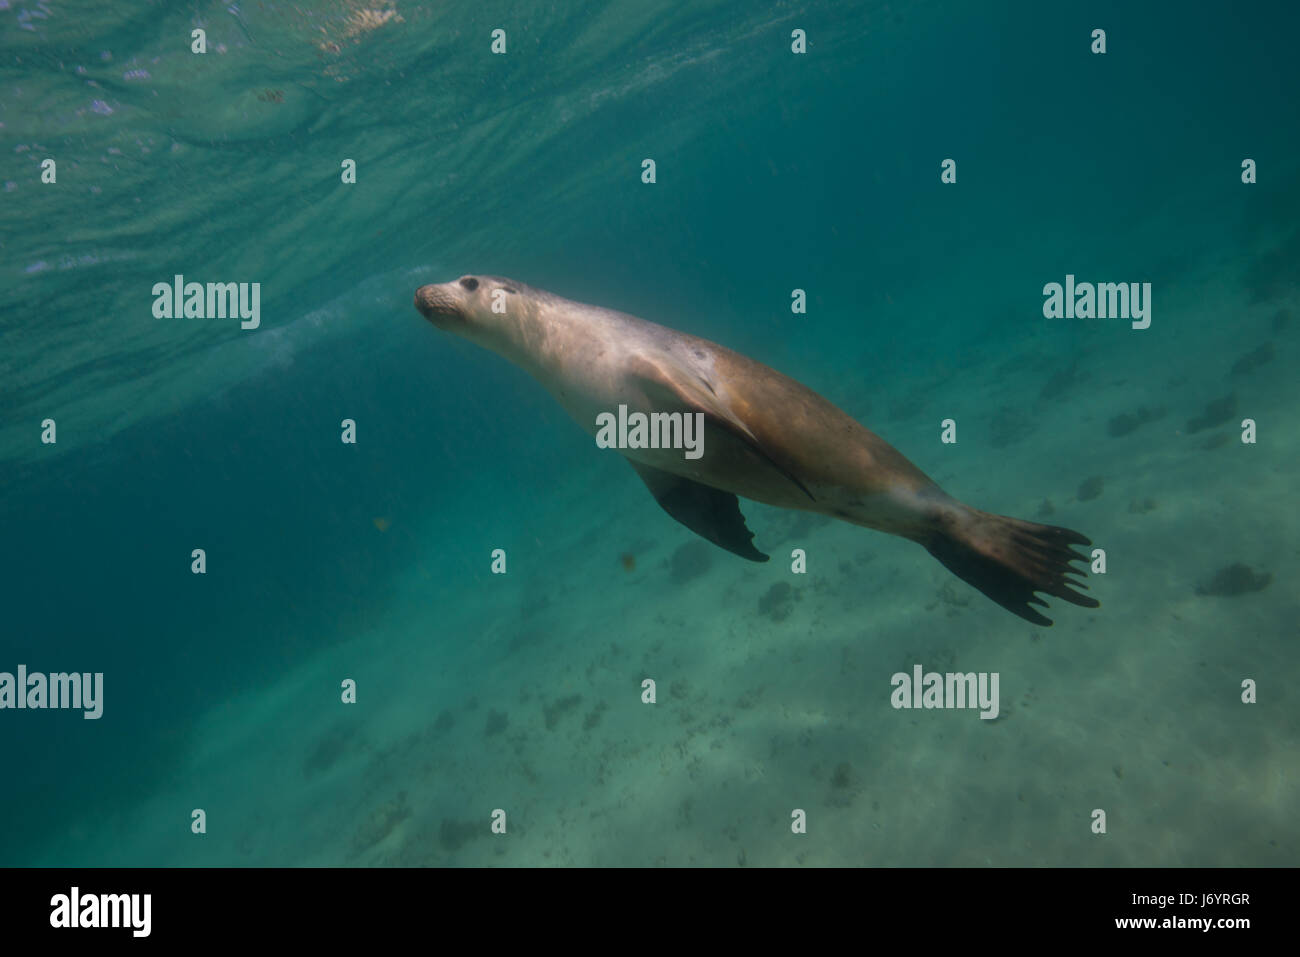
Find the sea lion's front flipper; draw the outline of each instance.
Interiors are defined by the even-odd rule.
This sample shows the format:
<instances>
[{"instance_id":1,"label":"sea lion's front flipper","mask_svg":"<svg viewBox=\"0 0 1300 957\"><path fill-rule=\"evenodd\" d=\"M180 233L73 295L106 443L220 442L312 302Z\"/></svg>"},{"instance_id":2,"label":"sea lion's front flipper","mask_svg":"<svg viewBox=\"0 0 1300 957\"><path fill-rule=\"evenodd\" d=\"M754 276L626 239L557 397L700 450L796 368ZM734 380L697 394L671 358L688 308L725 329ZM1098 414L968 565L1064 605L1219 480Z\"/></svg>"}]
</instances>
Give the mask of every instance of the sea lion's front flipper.
<instances>
[{"instance_id":1,"label":"sea lion's front flipper","mask_svg":"<svg viewBox=\"0 0 1300 957\"><path fill-rule=\"evenodd\" d=\"M753 534L747 527L735 495L629 460L663 509L676 520L704 538L739 556L753 561L764 562L769 560L769 556L758 551L752 543Z\"/></svg>"},{"instance_id":2,"label":"sea lion's front flipper","mask_svg":"<svg viewBox=\"0 0 1300 957\"><path fill-rule=\"evenodd\" d=\"M752 452L795 485L811 501L815 501L814 496L797 476L775 461L746 423L719 396L710 382L696 371L685 366L638 358L629 363L629 375L637 382L652 405L661 408L682 405L687 411L703 413L707 422L728 432L746 444Z\"/></svg>"}]
</instances>

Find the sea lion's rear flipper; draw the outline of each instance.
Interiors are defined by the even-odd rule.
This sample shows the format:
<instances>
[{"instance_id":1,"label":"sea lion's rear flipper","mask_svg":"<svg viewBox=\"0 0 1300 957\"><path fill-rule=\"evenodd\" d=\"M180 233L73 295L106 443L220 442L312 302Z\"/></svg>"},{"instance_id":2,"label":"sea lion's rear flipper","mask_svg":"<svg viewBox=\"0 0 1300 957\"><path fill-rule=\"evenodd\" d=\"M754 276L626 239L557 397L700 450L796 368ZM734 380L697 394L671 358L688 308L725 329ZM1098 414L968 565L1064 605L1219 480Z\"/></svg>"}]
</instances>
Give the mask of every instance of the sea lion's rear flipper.
<instances>
[{"instance_id":1,"label":"sea lion's rear flipper","mask_svg":"<svg viewBox=\"0 0 1300 957\"><path fill-rule=\"evenodd\" d=\"M741 557L758 562L769 561L769 556L758 551L752 543L753 534L747 527L735 495L635 462L630 462L663 509L677 521L709 541Z\"/></svg>"},{"instance_id":2,"label":"sea lion's rear flipper","mask_svg":"<svg viewBox=\"0 0 1300 957\"><path fill-rule=\"evenodd\" d=\"M963 506L954 521L948 522L925 545L930 553L952 572L1009 611L1037 625L1050 626L1052 622L1029 605L1048 606L1035 592L1041 592L1083 607L1096 608L1100 602L1071 589L1086 590L1087 586L1067 576L1084 574L1069 563L1076 561L1087 562L1087 557L1073 550L1070 545L1091 546L1089 539L1075 531L987 513Z\"/></svg>"},{"instance_id":3,"label":"sea lion's rear flipper","mask_svg":"<svg viewBox=\"0 0 1300 957\"><path fill-rule=\"evenodd\" d=\"M706 423L725 430L746 445L751 451L794 485L811 501L816 500L803 482L789 470L774 460L750 428L716 392L713 385L696 370L665 360L651 360L639 357L628 364L629 376L638 383L646 398L654 407L666 410L678 405L689 412L703 413Z\"/></svg>"}]
</instances>

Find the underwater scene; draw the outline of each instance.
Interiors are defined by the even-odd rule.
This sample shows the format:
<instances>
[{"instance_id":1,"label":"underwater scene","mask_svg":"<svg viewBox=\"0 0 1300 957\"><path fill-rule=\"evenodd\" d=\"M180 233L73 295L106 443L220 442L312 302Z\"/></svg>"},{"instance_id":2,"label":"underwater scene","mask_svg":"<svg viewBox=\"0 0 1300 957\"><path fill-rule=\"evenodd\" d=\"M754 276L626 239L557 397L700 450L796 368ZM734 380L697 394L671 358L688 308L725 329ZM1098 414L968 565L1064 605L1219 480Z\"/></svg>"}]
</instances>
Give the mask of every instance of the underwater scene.
<instances>
[{"instance_id":1,"label":"underwater scene","mask_svg":"<svg viewBox=\"0 0 1300 957\"><path fill-rule=\"evenodd\" d=\"M378 0L0 0L0 866L1293 867L1300 858L1299 510L1300 182L1296 4L1061 2L538 2Z\"/></svg>"}]
</instances>

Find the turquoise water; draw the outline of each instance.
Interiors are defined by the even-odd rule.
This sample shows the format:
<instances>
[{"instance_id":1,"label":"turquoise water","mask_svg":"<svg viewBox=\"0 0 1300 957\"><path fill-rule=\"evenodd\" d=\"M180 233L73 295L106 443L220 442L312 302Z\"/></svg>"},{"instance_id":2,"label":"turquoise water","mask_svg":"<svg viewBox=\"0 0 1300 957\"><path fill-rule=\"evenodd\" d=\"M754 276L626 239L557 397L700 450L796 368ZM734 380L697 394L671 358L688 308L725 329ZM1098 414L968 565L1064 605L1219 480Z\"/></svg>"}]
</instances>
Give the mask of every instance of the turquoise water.
<instances>
[{"instance_id":1,"label":"turquoise water","mask_svg":"<svg viewBox=\"0 0 1300 957\"><path fill-rule=\"evenodd\" d=\"M4 561L0 671L103 673L103 714L0 709L0 863L11 865L1295 865L1300 787L1295 390L1300 240L1293 4L1191 4L731 3L564 5L498 2L0 3L0 560ZM741 503L768 565L740 561L671 521L618 456L598 449L532 380L491 353L432 329L410 305L415 288L468 273L501 275L713 339L792 375L856 416L962 501L990 511L1079 529L1107 553L1107 572L1089 580L1097 611L1052 602L1050 630L1007 615L908 541L800 513ZM927 670L1000 674L1000 714L891 708L891 675ZM260 322L154 318L152 287L179 274L199 282L260 282ZM1045 283L1151 282L1151 323L1042 317ZM791 574L793 548L807 552L808 574ZM207 54L189 52L193 29L206 30ZM1107 30L1107 53L1089 52L1095 27ZM1242 184L1242 159L1257 161L1258 183ZM807 290L807 314L790 312L794 288Z\"/></svg>"}]
</instances>

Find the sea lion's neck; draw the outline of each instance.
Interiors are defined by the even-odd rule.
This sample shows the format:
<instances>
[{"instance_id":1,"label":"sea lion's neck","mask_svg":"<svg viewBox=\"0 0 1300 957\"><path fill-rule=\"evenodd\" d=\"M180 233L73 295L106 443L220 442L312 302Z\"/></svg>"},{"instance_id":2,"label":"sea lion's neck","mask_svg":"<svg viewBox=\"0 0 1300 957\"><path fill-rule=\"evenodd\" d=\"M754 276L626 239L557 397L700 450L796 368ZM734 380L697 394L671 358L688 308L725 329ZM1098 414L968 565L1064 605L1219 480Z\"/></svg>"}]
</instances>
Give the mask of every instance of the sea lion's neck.
<instances>
[{"instance_id":1,"label":"sea lion's neck","mask_svg":"<svg viewBox=\"0 0 1300 957\"><path fill-rule=\"evenodd\" d=\"M595 362L618 346L617 318L619 314L602 309L553 297L538 299L520 298L509 303L505 315L496 316L480 343L528 372L548 387L558 378L572 378L576 369Z\"/></svg>"}]
</instances>

